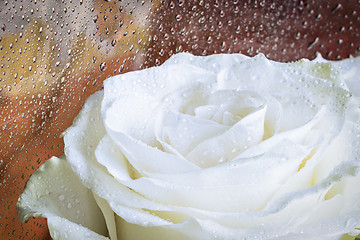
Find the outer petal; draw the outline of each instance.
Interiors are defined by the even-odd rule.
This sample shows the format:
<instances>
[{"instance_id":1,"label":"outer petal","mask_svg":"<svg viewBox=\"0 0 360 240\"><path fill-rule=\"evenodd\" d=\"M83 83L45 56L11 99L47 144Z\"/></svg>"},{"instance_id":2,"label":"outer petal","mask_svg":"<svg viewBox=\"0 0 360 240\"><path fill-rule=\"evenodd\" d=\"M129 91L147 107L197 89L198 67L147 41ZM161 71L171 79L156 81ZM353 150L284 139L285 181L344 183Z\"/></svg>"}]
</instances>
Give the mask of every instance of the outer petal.
<instances>
[{"instance_id":1,"label":"outer petal","mask_svg":"<svg viewBox=\"0 0 360 240\"><path fill-rule=\"evenodd\" d=\"M330 113L337 116L341 114L341 110L347 102L349 93L336 83L327 79L319 78L314 74L316 65L306 65L307 61L301 61L291 64L287 64L270 61L261 54L251 59L245 60L240 60L235 56L233 62L229 66L218 73L218 84L220 89L236 89L254 91L261 95L267 95L269 94L278 99L282 107L282 116L280 126L281 131L288 130L302 125L312 119L321 106L325 105L334 110ZM305 66L310 69L305 71ZM332 133L329 128L330 135Z\"/></svg>"},{"instance_id":2,"label":"outer petal","mask_svg":"<svg viewBox=\"0 0 360 240\"><path fill-rule=\"evenodd\" d=\"M319 54L315 60L314 59L315 62L326 63L328 64L329 62L339 70L341 78L347 86L350 91L355 97L359 98L360 96L360 82L359 84L360 78L360 57L353 58L349 58L344 60L338 61L330 61L326 60L320 55Z\"/></svg>"},{"instance_id":3,"label":"outer petal","mask_svg":"<svg viewBox=\"0 0 360 240\"><path fill-rule=\"evenodd\" d=\"M95 154L95 149L105 134L105 132L100 113L100 106L102 98L102 92L98 92L90 97L86 102L82 110L79 114L72 127L68 129L65 137L65 153L68 161L76 174L84 185L93 191L97 195L107 201L114 212L122 217L129 222L143 224L145 218L148 225L157 225L168 224L167 221L149 213L147 210L168 210L170 208L147 199L121 184L112 176L109 173L106 168L97 161Z\"/></svg>"},{"instance_id":4,"label":"outer petal","mask_svg":"<svg viewBox=\"0 0 360 240\"><path fill-rule=\"evenodd\" d=\"M109 240L109 238L100 235L82 226L68 220L64 218L62 218L55 216L51 216L53 217L48 217L47 221L49 230L51 235L54 240L71 240L75 239L90 240ZM95 220L97 219L92 219Z\"/></svg>"},{"instance_id":5,"label":"outer petal","mask_svg":"<svg viewBox=\"0 0 360 240\"><path fill-rule=\"evenodd\" d=\"M31 216L42 216L48 218L50 232L54 239L80 239L76 236L87 236L91 239L104 239L107 234L107 229L104 217L93 196L91 191L83 186L70 167L66 160L53 157L43 164L31 177L28 182L24 191L19 198L18 206L20 219L25 220Z\"/></svg>"},{"instance_id":6,"label":"outer petal","mask_svg":"<svg viewBox=\"0 0 360 240\"><path fill-rule=\"evenodd\" d=\"M358 98L360 97L360 57L356 57L358 58L351 58L346 60L335 62L333 62L334 65L339 68L342 76L350 91Z\"/></svg>"},{"instance_id":7,"label":"outer petal","mask_svg":"<svg viewBox=\"0 0 360 240\"><path fill-rule=\"evenodd\" d=\"M111 240L117 240L117 232L115 218L115 214L112 210L107 201L99 197L95 194L94 193L94 197L104 216L107 226L109 234Z\"/></svg>"},{"instance_id":8,"label":"outer petal","mask_svg":"<svg viewBox=\"0 0 360 240\"><path fill-rule=\"evenodd\" d=\"M118 239L125 239L148 240L185 240L213 240L216 238L211 234L203 230L197 221L193 219L189 219L179 223L163 226L145 227L125 222L124 220L119 217L116 220L118 230Z\"/></svg>"}]
</instances>

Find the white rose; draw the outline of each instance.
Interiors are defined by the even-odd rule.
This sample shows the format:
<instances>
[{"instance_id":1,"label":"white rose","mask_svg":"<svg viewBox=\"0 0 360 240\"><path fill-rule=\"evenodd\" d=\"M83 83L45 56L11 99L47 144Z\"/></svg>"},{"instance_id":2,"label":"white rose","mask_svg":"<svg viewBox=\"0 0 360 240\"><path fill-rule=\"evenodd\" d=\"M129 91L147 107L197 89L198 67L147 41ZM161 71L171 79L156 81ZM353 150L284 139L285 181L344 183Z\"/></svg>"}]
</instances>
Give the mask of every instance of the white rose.
<instances>
[{"instance_id":1,"label":"white rose","mask_svg":"<svg viewBox=\"0 0 360 240\"><path fill-rule=\"evenodd\" d=\"M47 218L50 231L54 239L284 239L354 239L360 225L360 144L359 101L351 95L346 82L359 92L358 74L350 75L351 71L359 71L359 58L338 63L316 63L305 60L293 63L280 63L267 60L262 54L252 58L241 55L216 55L205 57L196 57L190 54L179 54L167 61L162 66L112 77L105 82L104 90L90 97L71 128L67 130L65 137L65 158L51 158L33 174L20 198L18 205L21 219L40 215Z\"/></svg>"}]
</instances>

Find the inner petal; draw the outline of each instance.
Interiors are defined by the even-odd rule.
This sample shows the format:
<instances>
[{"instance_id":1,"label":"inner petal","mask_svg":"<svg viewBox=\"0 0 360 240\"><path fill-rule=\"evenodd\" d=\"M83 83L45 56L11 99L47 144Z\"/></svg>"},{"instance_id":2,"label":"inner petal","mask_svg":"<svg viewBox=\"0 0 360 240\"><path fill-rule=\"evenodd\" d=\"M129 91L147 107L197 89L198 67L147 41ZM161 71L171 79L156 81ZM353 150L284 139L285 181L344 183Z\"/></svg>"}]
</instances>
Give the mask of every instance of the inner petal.
<instances>
[{"instance_id":1,"label":"inner petal","mask_svg":"<svg viewBox=\"0 0 360 240\"><path fill-rule=\"evenodd\" d=\"M137 140L121 132L118 132L112 129L108 128L107 131L108 134L123 154L131 164L141 175L145 176L149 173L155 172L160 173L162 172L175 173L191 171L199 169L197 166L178 155L168 153L161 150L155 147L146 144L139 140Z\"/></svg>"},{"instance_id":2,"label":"inner petal","mask_svg":"<svg viewBox=\"0 0 360 240\"><path fill-rule=\"evenodd\" d=\"M237 122L244 117L248 115L257 109L261 106L265 104L266 101L255 93L247 91L226 90L222 90L214 93L209 96L208 104L212 106L216 106L215 110L211 118L213 120L223 124L232 126Z\"/></svg>"},{"instance_id":3,"label":"inner petal","mask_svg":"<svg viewBox=\"0 0 360 240\"><path fill-rule=\"evenodd\" d=\"M227 131L220 135L212 138L207 139L195 147L185 158L203 168L211 167L222 162L228 161L241 152L257 144L262 140L264 133L264 123L266 110L266 106L261 108L245 117L238 122Z\"/></svg>"},{"instance_id":4,"label":"inner petal","mask_svg":"<svg viewBox=\"0 0 360 240\"><path fill-rule=\"evenodd\" d=\"M192 116L173 111L169 111L163 113L159 120L156 130L156 135L159 141L163 143L164 148L164 143L175 148L178 152L184 156L190 152L193 148L201 142L205 140L219 135L227 131L230 127L222 125L216 122L206 119Z\"/></svg>"}]
</instances>

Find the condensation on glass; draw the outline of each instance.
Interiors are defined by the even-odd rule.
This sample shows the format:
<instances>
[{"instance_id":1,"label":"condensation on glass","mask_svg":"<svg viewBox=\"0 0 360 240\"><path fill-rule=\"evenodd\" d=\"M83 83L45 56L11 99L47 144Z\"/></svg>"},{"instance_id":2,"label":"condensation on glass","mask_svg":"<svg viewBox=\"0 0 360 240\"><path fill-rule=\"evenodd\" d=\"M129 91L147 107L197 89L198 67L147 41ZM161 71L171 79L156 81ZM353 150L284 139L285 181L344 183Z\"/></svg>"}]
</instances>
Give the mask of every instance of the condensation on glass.
<instances>
[{"instance_id":1,"label":"condensation on glass","mask_svg":"<svg viewBox=\"0 0 360 240\"><path fill-rule=\"evenodd\" d=\"M64 147L61 133L69 126L89 95L102 88L102 82L109 76L161 64L173 54L186 51L198 55L207 55L217 53L241 53L251 56L262 53L272 60L293 61L305 57L313 60L319 53L326 59L337 60L359 55L360 51L360 2L352 0L348 1L304 1L300 0L284 1L271 0L187 1L160 1L100 0L96 1L74 0L34 0L30 1L2 0L0 4L0 183L0 230L1 239L48 239L49 237L45 219L31 219L22 225L17 218L16 202L30 175L45 161L52 156L62 156Z\"/></svg>"}]
</instances>

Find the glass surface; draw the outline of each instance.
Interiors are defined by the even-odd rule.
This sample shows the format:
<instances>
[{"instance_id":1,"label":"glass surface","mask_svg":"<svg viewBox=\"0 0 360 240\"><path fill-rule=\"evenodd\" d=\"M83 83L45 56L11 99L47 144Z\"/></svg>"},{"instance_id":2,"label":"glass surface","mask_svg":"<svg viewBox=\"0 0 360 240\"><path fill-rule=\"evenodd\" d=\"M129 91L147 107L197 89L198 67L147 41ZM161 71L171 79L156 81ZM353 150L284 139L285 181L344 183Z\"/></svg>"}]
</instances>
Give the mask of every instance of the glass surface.
<instances>
[{"instance_id":1,"label":"glass surface","mask_svg":"<svg viewBox=\"0 0 360 240\"><path fill-rule=\"evenodd\" d=\"M161 64L174 53L186 51L198 55L207 55L217 53L241 53L252 56L262 52L270 59L281 61L292 61L302 58L314 59L319 52L326 59L337 60L359 55L360 51L360 2L354 0L344 1L326 0L301 1L254 0L210 1L141 1L119 0L115 1L59 0L34 0L30 1L2 0L0 6L0 180L1 191L0 232L1 239L50 239L45 219L31 219L22 225L17 218L16 202L29 177L41 164L52 156L62 156L64 147L61 133L69 127L88 96L102 88L102 82L109 76Z\"/></svg>"}]
</instances>

